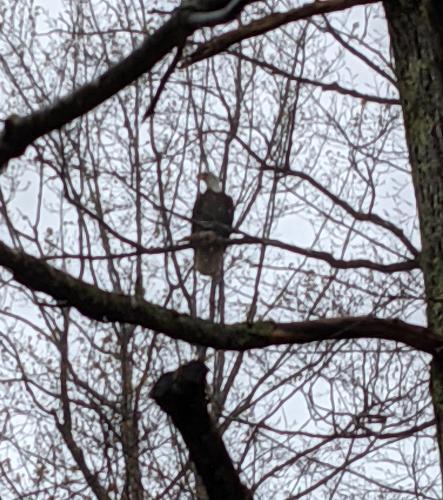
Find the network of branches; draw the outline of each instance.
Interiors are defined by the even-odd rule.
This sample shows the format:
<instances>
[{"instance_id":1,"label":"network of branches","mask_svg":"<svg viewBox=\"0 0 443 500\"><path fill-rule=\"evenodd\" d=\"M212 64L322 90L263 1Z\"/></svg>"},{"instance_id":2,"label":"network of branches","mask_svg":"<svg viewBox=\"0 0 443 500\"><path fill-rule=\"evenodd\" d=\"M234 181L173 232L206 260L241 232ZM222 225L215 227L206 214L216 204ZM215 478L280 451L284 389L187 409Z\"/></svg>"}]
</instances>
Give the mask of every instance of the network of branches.
<instances>
[{"instance_id":1,"label":"network of branches","mask_svg":"<svg viewBox=\"0 0 443 500\"><path fill-rule=\"evenodd\" d=\"M438 498L439 477L428 388L428 355L388 334L388 320L423 323L423 285L417 262L419 235L402 120L382 6L376 3L328 13L326 1L313 3L320 15L296 18L304 2L269 0L251 3L230 23L196 30L184 45L170 49L150 70L87 112L70 119L42 135L7 164L0 178L0 228L2 244L16 253L0 248L0 332L0 498L159 498L199 498L199 479L180 434L149 394L158 377L195 357L197 343L206 344L208 408L238 473L255 498L358 498L377 499ZM66 0L62 3L11 0L0 7L0 118L13 125L13 113L21 117L68 102L62 100L92 82L98 94L103 91L97 78L128 56L167 21L178 4L170 0L143 2L135 0ZM190 234L192 208L199 188L197 174L207 170L216 173L235 202L234 228L224 258L223 274L218 284L194 271ZM348 321L332 335L313 330L318 342L290 340L298 323L324 326L324 319ZM281 343L275 330L264 340L242 344L241 331L281 324ZM110 306L95 314L89 304L103 291L115 294L115 317ZM386 320L375 335L354 335L366 318ZM279 22L255 36L245 35L249 26L271 26L279 14ZM152 321L137 320L142 304L152 308ZM211 323L216 324L214 350L208 336ZM188 328L171 324L178 316L190 322ZM3 263L20 255L16 270ZM432 352L423 332L422 351Z\"/></svg>"}]
</instances>

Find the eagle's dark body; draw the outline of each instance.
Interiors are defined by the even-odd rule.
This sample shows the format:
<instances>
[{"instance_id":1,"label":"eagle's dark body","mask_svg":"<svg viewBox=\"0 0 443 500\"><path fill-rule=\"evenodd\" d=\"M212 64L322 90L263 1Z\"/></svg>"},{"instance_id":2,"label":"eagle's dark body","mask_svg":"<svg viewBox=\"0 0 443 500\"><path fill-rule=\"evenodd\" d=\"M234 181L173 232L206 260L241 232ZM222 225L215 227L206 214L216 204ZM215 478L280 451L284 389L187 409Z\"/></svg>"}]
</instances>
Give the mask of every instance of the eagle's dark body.
<instances>
[{"instance_id":1,"label":"eagle's dark body","mask_svg":"<svg viewBox=\"0 0 443 500\"><path fill-rule=\"evenodd\" d=\"M215 277L219 274L222 266L223 255L226 247L224 243L215 240L217 237L222 238L229 238L232 231L232 224L234 211L234 207L232 198L223 192L215 192L208 187L207 191L198 194L194 207L192 215L192 233L195 244L195 267L201 274L208 275Z\"/></svg>"}]
</instances>

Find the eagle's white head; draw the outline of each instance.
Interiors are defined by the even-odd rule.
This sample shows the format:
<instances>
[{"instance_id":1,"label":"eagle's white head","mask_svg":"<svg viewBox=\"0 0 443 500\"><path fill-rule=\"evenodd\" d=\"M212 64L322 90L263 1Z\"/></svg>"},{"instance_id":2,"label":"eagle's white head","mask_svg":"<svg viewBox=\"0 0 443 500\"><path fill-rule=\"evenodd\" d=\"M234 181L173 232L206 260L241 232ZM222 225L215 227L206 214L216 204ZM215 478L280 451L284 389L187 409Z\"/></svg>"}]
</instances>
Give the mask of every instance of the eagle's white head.
<instances>
[{"instance_id":1,"label":"eagle's white head","mask_svg":"<svg viewBox=\"0 0 443 500\"><path fill-rule=\"evenodd\" d=\"M208 189L216 193L218 193L222 192L221 183L219 178L214 174L210 172L206 171L201 173L197 175L198 180L202 181L206 184L207 188Z\"/></svg>"}]
</instances>

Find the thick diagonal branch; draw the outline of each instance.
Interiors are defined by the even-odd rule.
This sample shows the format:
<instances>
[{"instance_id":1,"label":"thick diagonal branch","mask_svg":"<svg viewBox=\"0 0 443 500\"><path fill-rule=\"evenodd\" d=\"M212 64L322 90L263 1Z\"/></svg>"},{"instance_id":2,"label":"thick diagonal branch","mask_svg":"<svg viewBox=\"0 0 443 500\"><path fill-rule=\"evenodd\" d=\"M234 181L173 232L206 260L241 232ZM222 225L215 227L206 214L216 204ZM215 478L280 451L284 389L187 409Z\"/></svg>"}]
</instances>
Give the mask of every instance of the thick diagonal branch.
<instances>
[{"instance_id":1,"label":"thick diagonal branch","mask_svg":"<svg viewBox=\"0 0 443 500\"><path fill-rule=\"evenodd\" d=\"M191 64L206 58L208 58L224 51L233 45L246 39L261 35L272 30L276 29L285 24L310 18L311 17L317 15L340 11L356 6L376 3L380 0L328 0L324 1L315 1L306 5L292 9L286 12L275 13L223 34L215 38L204 44L188 57L185 64Z\"/></svg>"},{"instance_id":2,"label":"thick diagonal branch","mask_svg":"<svg viewBox=\"0 0 443 500\"><path fill-rule=\"evenodd\" d=\"M216 11L216 16L212 17L205 13L201 14L194 9L184 8L177 8L168 20L152 34L148 35L140 47L131 52L127 57L110 68L98 78L59 100L53 104L26 117L13 116L6 120L4 129L0 139L0 172L10 159L20 156L32 142L50 132L57 129L90 111L108 99L148 71L167 54L176 47L183 46L187 37L202 26L225 22L230 19L231 14L239 12L245 5L257 0L239 0L234 2L228 2L228 7Z\"/></svg>"},{"instance_id":3,"label":"thick diagonal branch","mask_svg":"<svg viewBox=\"0 0 443 500\"><path fill-rule=\"evenodd\" d=\"M30 144L38 138L56 129L85 114L115 94L149 70L168 53L175 47L183 44L186 38L192 31L183 21L183 17L178 10L168 21L152 34L148 36L142 45L123 60L112 67L100 76L97 80L85 85L67 96L60 99L52 105L23 118L15 117L6 121L4 130L0 140L0 168L5 166L10 159L21 155Z\"/></svg>"},{"instance_id":4,"label":"thick diagonal branch","mask_svg":"<svg viewBox=\"0 0 443 500\"><path fill-rule=\"evenodd\" d=\"M169 416L181 434L190 452L190 456L196 467L197 471L202 479L211 500L240 500L253 498L242 484L221 438L208 412L205 391L205 380L207 369L203 362L194 361L179 368L173 372L169 372L163 375L154 386L150 395Z\"/></svg>"},{"instance_id":5,"label":"thick diagonal branch","mask_svg":"<svg viewBox=\"0 0 443 500\"><path fill-rule=\"evenodd\" d=\"M116 293L107 292L73 277L66 273L56 269L36 258L21 252L16 252L0 242L0 266L10 270L16 281L33 290L46 293L63 305L74 307L88 318L103 322L120 322L138 325L183 341L198 345L202 345L218 349L242 351L271 345L292 344L304 344L317 341L362 338L373 338L390 340L404 343L417 349L430 353L435 353L443 347L443 338L435 335L431 330L394 319L381 319L368 316L358 317L326 319L288 323L279 323L271 321L225 325L216 324L200 319L195 319L141 299Z\"/></svg>"}]
</instances>

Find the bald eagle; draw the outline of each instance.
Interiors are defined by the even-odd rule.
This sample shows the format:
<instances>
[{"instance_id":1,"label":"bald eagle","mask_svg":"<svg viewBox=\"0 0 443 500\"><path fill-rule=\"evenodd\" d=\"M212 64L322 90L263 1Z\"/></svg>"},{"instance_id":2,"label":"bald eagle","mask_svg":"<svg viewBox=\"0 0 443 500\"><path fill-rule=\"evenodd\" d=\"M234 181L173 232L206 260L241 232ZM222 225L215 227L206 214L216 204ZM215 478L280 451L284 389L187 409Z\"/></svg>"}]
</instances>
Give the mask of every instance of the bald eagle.
<instances>
[{"instance_id":1,"label":"bald eagle","mask_svg":"<svg viewBox=\"0 0 443 500\"><path fill-rule=\"evenodd\" d=\"M213 174L209 172L205 172L198 175L198 180L204 181L208 189L203 193L198 193L192 215L192 239L194 242L194 260L195 268L202 274L214 277L218 276L222 268L223 256L226 246L223 242L217 241L217 238L229 238L232 231L232 226L234 207L232 198L223 192L221 186L219 179Z\"/></svg>"}]
</instances>

